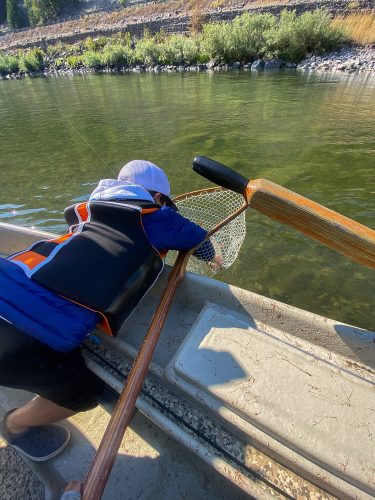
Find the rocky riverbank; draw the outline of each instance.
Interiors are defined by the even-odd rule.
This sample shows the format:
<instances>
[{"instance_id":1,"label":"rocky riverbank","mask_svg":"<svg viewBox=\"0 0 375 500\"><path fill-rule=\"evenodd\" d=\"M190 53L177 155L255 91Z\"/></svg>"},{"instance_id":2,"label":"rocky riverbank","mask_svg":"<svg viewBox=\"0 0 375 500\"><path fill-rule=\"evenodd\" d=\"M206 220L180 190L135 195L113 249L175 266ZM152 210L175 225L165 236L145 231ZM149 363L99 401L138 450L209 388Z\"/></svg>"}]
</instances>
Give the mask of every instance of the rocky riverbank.
<instances>
[{"instance_id":1,"label":"rocky riverbank","mask_svg":"<svg viewBox=\"0 0 375 500\"><path fill-rule=\"evenodd\" d=\"M251 71L256 72L273 70L274 71L292 70L314 72L336 72L353 74L354 73L371 73L375 74L375 47L366 47L344 48L337 52L330 53L323 56L312 56L304 60L297 64L285 62L280 59L265 60L260 59L248 64L242 65L237 62L230 64L216 64L209 62L205 64L191 65L153 65L139 64L127 66L116 65L112 68L98 69L92 69L84 67L79 67L74 69L63 63L57 69L56 67L46 68L42 71L25 73L19 72L1 77L0 80L11 79L19 79L25 77L51 77L69 74L106 73L138 73L147 72L151 73L170 72L200 72Z\"/></svg>"},{"instance_id":2,"label":"rocky riverbank","mask_svg":"<svg viewBox=\"0 0 375 500\"><path fill-rule=\"evenodd\" d=\"M298 69L309 71L337 71L347 73L355 73L370 72L375 73L375 47L371 46L372 47L354 48L344 48L337 52L336 52L322 56L312 56L302 61L298 65Z\"/></svg>"}]
</instances>

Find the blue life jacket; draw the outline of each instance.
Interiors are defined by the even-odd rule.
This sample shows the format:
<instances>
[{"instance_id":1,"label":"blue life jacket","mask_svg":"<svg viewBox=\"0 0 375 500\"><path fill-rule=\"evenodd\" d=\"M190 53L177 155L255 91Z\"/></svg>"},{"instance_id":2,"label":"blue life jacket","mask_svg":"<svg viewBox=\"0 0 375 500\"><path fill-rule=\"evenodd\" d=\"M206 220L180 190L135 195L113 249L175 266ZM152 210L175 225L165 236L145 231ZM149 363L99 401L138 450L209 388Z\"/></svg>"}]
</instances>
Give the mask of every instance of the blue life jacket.
<instances>
[{"instance_id":1,"label":"blue life jacket","mask_svg":"<svg viewBox=\"0 0 375 500\"><path fill-rule=\"evenodd\" d=\"M54 291L32 279L27 275L28 269L22 267L21 260L16 264L10 260L0 259L0 316L14 324L19 329L59 351L66 352L78 346L84 339L89 332L93 330L100 319L99 313L68 300ZM169 208L165 207L159 210L149 212L145 210L142 215L143 227L150 244L161 253L168 249L187 250L199 244L206 236L206 231ZM69 225L82 224L87 220L86 203L75 206L74 211L76 217L72 216L72 210L68 210L65 214ZM59 243L64 243L64 235L62 241L42 244L38 244L33 248L40 257L50 253L58 247ZM206 241L195 254L199 259L199 250L205 248L205 256L210 248L213 257L214 251L210 242ZM98 277L93 269L92 276L94 280L93 289L100 290L100 283L103 278ZM120 200L124 203L137 204L137 199ZM101 197L100 201L111 201L110 195L106 198ZM113 269L116 274L117 266L114 262ZM89 255L86 260L90 262Z\"/></svg>"},{"instance_id":2,"label":"blue life jacket","mask_svg":"<svg viewBox=\"0 0 375 500\"><path fill-rule=\"evenodd\" d=\"M67 352L77 347L84 339L87 334L94 329L99 319L98 314L61 297L28 278L23 270L12 262L0 257L0 316L12 323L19 329L60 352Z\"/></svg>"},{"instance_id":3,"label":"blue life jacket","mask_svg":"<svg viewBox=\"0 0 375 500\"><path fill-rule=\"evenodd\" d=\"M163 263L159 253L151 245L144 231L141 221L142 207L109 201L94 201L88 203L80 204L67 210L67 219L71 215L71 222L79 221L74 231L50 240L37 242L27 249L9 257L12 262L20 267L30 279L59 295L93 311L101 315L100 325L105 332L114 336L140 300L155 281L163 268ZM146 211L160 210L159 206L153 204Z\"/></svg>"}]
</instances>

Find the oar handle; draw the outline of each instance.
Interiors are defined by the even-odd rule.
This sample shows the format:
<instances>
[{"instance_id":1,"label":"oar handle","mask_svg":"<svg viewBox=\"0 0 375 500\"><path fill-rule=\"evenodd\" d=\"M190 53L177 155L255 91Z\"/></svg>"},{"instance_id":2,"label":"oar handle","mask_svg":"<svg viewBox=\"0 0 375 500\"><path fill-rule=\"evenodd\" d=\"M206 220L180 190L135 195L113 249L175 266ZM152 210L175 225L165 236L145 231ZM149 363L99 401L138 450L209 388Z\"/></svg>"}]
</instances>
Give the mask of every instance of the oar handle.
<instances>
[{"instance_id":1,"label":"oar handle","mask_svg":"<svg viewBox=\"0 0 375 500\"><path fill-rule=\"evenodd\" d=\"M249 182L249 180L230 168L216 161L203 156L196 156L193 161L193 170L214 183L220 186L243 195Z\"/></svg>"},{"instance_id":2,"label":"oar handle","mask_svg":"<svg viewBox=\"0 0 375 500\"><path fill-rule=\"evenodd\" d=\"M357 262L375 270L375 231L336 212L291 191L267 180L257 179L249 182L247 187L246 194L249 206L271 218L294 228L311 238L316 240Z\"/></svg>"}]
</instances>

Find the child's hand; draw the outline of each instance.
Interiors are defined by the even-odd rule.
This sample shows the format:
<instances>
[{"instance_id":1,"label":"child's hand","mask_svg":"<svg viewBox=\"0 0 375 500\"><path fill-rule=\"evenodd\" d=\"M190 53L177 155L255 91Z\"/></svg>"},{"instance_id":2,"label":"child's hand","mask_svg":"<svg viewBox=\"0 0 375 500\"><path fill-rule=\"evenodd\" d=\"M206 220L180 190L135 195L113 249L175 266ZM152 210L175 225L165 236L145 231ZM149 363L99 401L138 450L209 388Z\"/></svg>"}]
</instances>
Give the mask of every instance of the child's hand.
<instances>
[{"instance_id":1,"label":"child's hand","mask_svg":"<svg viewBox=\"0 0 375 500\"><path fill-rule=\"evenodd\" d=\"M221 256L217 254L209 264L210 266L213 270L217 270L221 268L223 264L223 260Z\"/></svg>"}]
</instances>

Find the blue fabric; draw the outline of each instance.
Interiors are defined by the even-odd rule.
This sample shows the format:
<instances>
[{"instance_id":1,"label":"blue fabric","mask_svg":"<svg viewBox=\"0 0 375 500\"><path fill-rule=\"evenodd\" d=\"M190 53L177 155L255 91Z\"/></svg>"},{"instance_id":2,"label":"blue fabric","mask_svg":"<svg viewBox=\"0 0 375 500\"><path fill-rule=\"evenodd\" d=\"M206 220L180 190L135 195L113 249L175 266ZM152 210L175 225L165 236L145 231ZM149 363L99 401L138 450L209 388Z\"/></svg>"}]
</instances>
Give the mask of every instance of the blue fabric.
<instances>
[{"instance_id":1,"label":"blue fabric","mask_svg":"<svg viewBox=\"0 0 375 500\"><path fill-rule=\"evenodd\" d=\"M57 351L66 352L78 346L84 339L87 334L94 329L99 320L99 315L87 309L61 297L41 286L27 277L23 270L15 264L7 260L0 258L0 315L24 332L45 343ZM167 206L157 211L143 216L142 221L147 236L153 246L159 251L172 250L188 250L199 244L206 236L206 231ZM199 258L203 258L203 253L213 259L215 253L211 241L206 241L194 254Z\"/></svg>"},{"instance_id":2,"label":"blue fabric","mask_svg":"<svg viewBox=\"0 0 375 500\"><path fill-rule=\"evenodd\" d=\"M142 219L144 229L148 238L151 243L158 251L173 250L188 250L196 246L203 241L207 233L204 229L187 219L177 212L168 207L164 207L157 211L143 216ZM215 254L214 248L210 241L206 241L199 249L197 249L194 255L199 258L203 258L203 255L212 259Z\"/></svg>"},{"instance_id":3,"label":"blue fabric","mask_svg":"<svg viewBox=\"0 0 375 500\"><path fill-rule=\"evenodd\" d=\"M80 344L88 333L94 329L99 319L99 315L91 311L59 296L29 279L21 268L6 259L0 258L0 316L9 321L21 330L58 351L65 352L72 350Z\"/></svg>"}]
</instances>

